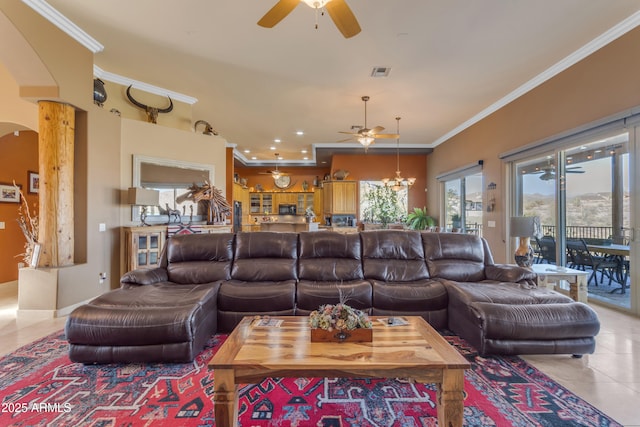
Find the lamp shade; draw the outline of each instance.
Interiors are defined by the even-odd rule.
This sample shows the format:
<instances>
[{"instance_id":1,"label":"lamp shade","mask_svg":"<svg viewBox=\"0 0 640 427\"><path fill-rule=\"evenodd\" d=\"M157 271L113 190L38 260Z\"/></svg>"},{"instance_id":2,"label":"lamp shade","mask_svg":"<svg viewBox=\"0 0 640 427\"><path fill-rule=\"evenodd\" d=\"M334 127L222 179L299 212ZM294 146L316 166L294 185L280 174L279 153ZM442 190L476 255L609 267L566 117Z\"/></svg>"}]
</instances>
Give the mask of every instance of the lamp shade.
<instances>
[{"instance_id":1,"label":"lamp shade","mask_svg":"<svg viewBox=\"0 0 640 427\"><path fill-rule=\"evenodd\" d=\"M128 204L132 205L143 206L155 206L159 204L159 191L137 187L132 187L128 189Z\"/></svg>"},{"instance_id":2,"label":"lamp shade","mask_svg":"<svg viewBox=\"0 0 640 427\"><path fill-rule=\"evenodd\" d=\"M535 216L531 217L510 217L510 237L531 237L539 234L540 230L540 222L539 217Z\"/></svg>"}]
</instances>

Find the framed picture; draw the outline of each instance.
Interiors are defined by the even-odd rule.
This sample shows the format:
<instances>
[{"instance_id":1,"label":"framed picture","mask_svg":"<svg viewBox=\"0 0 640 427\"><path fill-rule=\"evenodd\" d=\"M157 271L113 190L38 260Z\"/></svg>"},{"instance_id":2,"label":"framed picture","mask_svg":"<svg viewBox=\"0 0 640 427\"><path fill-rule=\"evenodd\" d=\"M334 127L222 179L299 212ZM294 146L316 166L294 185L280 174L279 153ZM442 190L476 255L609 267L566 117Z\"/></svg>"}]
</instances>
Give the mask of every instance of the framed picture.
<instances>
[{"instance_id":1,"label":"framed picture","mask_svg":"<svg viewBox=\"0 0 640 427\"><path fill-rule=\"evenodd\" d=\"M11 184L0 184L0 202L7 203L20 203L20 192L18 188Z\"/></svg>"},{"instance_id":2,"label":"framed picture","mask_svg":"<svg viewBox=\"0 0 640 427\"><path fill-rule=\"evenodd\" d=\"M38 193L39 191L39 174L35 172L29 170L28 175L28 193L33 194Z\"/></svg>"}]
</instances>

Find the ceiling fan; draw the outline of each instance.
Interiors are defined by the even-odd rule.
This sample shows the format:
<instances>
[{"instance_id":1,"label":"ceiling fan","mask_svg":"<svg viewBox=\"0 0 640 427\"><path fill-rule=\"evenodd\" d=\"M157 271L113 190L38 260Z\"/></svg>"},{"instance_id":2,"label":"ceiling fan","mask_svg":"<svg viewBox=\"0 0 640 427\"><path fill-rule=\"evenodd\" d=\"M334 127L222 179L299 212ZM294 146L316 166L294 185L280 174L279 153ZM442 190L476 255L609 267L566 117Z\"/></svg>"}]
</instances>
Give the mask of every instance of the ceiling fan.
<instances>
[{"instance_id":1,"label":"ceiling fan","mask_svg":"<svg viewBox=\"0 0 640 427\"><path fill-rule=\"evenodd\" d=\"M317 17L318 11L321 10L323 14L325 9L336 26L345 38L349 38L358 34L361 30L358 22L351 10L344 0L280 0L258 21L258 25L267 28L272 28L283 19L302 1L312 8L316 10L316 28L318 28Z\"/></svg>"},{"instance_id":2,"label":"ceiling fan","mask_svg":"<svg viewBox=\"0 0 640 427\"><path fill-rule=\"evenodd\" d=\"M366 152L369 146L374 143L375 139L393 139L400 138L398 134L380 134L385 128L381 126L377 126L371 129L367 128L367 109L366 105L370 98L369 96L362 96L361 98L365 105L364 112L364 127L360 128L357 132L350 132L340 131L339 133L352 135L356 140L364 146ZM351 138L339 141L337 142L343 142L351 140Z\"/></svg>"},{"instance_id":3,"label":"ceiling fan","mask_svg":"<svg viewBox=\"0 0 640 427\"><path fill-rule=\"evenodd\" d=\"M541 167L538 171L531 173L534 174L540 174L540 179L544 181L554 180L556 178L555 165L551 164L547 164L549 165ZM580 166L574 166L572 167L568 167L565 169L566 173L585 173L585 170L577 170L583 168Z\"/></svg>"},{"instance_id":4,"label":"ceiling fan","mask_svg":"<svg viewBox=\"0 0 640 427\"><path fill-rule=\"evenodd\" d=\"M276 180L281 177L284 176L288 176L289 174L282 171L278 169L278 167L279 153L275 153L276 161L274 170L268 170L264 172L259 172L259 174L269 174Z\"/></svg>"}]
</instances>

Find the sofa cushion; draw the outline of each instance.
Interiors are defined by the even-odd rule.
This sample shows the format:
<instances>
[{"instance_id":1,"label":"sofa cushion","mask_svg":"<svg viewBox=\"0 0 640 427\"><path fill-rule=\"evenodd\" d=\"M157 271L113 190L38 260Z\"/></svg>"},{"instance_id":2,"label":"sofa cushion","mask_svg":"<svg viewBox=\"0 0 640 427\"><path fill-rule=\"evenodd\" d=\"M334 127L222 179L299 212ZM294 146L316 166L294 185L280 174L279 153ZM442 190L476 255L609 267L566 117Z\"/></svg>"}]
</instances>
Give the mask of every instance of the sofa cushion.
<instances>
[{"instance_id":1,"label":"sofa cushion","mask_svg":"<svg viewBox=\"0 0 640 427\"><path fill-rule=\"evenodd\" d=\"M270 281L266 282L258 280L249 281L231 280L221 284L218 294L218 309L223 310L239 312L270 311L293 310L295 306L295 289L296 283L294 280L278 281Z\"/></svg>"},{"instance_id":2,"label":"sofa cushion","mask_svg":"<svg viewBox=\"0 0 640 427\"><path fill-rule=\"evenodd\" d=\"M168 239L166 246L167 270L168 281L178 284L194 284L212 282L219 280L227 280L231 278L231 269L233 257L233 249L234 233L212 233L208 234L177 235Z\"/></svg>"},{"instance_id":3,"label":"sofa cushion","mask_svg":"<svg viewBox=\"0 0 640 427\"><path fill-rule=\"evenodd\" d=\"M356 280L345 282L341 282L331 281L331 282L300 280L297 285L296 292L296 314L303 315L308 315L310 311L316 310L321 304L336 304L342 300L352 307L365 311L370 312L372 305L372 286L369 281L361 280Z\"/></svg>"},{"instance_id":4,"label":"sofa cushion","mask_svg":"<svg viewBox=\"0 0 640 427\"><path fill-rule=\"evenodd\" d=\"M398 230L376 230L378 231L361 232L363 259L363 266L365 278L392 282L413 282L430 278L424 259L424 250L419 232Z\"/></svg>"},{"instance_id":5,"label":"sofa cushion","mask_svg":"<svg viewBox=\"0 0 640 427\"><path fill-rule=\"evenodd\" d=\"M172 284L163 283L112 290L77 308L70 314L66 326L67 339L73 344L88 344L96 346L140 346L193 341L202 322L209 318L216 310L219 282L211 284L176 286ZM215 333L215 315L212 320L207 320L211 325L203 328L206 333Z\"/></svg>"},{"instance_id":6,"label":"sofa cushion","mask_svg":"<svg viewBox=\"0 0 640 427\"><path fill-rule=\"evenodd\" d=\"M447 307L448 302L448 298L446 289L442 283L436 280L427 279L414 282L385 282L377 280L372 280L373 288L373 303L376 309L382 309L388 311L400 313L415 311L424 311L439 310Z\"/></svg>"},{"instance_id":7,"label":"sofa cushion","mask_svg":"<svg viewBox=\"0 0 640 427\"><path fill-rule=\"evenodd\" d=\"M422 232L422 242L424 246L424 254L430 276L463 282L470 281L480 281L485 279L485 265L494 263L487 253L483 239L474 235L455 233L442 233Z\"/></svg>"},{"instance_id":8,"label":"sofa cushion","mask_svg":"<svg viewBox=\"0 0 640 427\"><path fill-rule=\"evenodd\" d=\"M541 340L581 338L595 336L599 331L600 325L596 313L585 304L572 301L568 303L528 305L492 304L479 302L472 304L471 308L482 319L485 339L512 339L516 338L520 340Z\"/></svg>"},{"instance_id":9,"label":"sofa cushion","mask_svg":"<svg viewBox=\"0 0 640 427\"><path fill-rule=\"evenodd\" d=\"M363 280L363 273L361 259L361 243L359 234L346 234L335 232L304 232L299 235L300 242L299 273L300 280L319 281L342 281Z\"/></svg>"},{"instance_id":10,"label":"sofa cushion","mask_svg":"<svg viewBox=\"0 0 640 427\"><path fill-rule=\"evenodd\" d=\"M238 281L256 282L297 280L298 233L266 232L256 232L254 233L238 233L236 239L235 259L231 274L231 278Z\"/></svg>"},{"instance_id":11,"label":"sofa cushion","mask_svg":"<svg viewBox=\"0 0 640 427\"><path fill-rule=\"evenodd\" d=\"M442 280L448 291L450 300L459 302L466 305L476 302L518 305L561 303L569 303L574 301L567 296L546 288L540 288L521 283L485 281L483 282L457 282Z\"/></svg>"}]
</instances>

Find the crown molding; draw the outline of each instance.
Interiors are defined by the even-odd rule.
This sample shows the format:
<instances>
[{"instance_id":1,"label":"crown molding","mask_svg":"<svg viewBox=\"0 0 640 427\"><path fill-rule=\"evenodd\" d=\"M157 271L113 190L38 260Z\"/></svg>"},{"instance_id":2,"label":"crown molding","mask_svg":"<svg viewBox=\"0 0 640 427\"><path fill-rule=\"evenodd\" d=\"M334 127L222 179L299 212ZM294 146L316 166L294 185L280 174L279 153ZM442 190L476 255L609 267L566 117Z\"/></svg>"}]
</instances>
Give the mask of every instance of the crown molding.
<instances>
[{"instance_id":1,"label":"crown molding","mask_svg":"<svg viewBox=\"0 0 640 427\"><path fill-rule=\"evenodd\" d=\"M173 100L183 102L191 105L195 104L198 100L197 98L186 95L136 80L130 78L106 71L94 64L93 69L93 73L95 77L125 86L131 85L136 89L157 95L170 97Z\"/></svg>"},{"instance_id":2,"label":"crown molding","mask_svg":"<svg viewBox=\"0 0 640 427\"><path fill-rule=\"evenodd\" d=\"M95 54L104 50L104 46L66 17L50 5L45 0L23 0L21 1L68 35Z\"/></svg>"}]
</instances>

